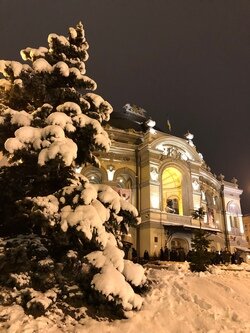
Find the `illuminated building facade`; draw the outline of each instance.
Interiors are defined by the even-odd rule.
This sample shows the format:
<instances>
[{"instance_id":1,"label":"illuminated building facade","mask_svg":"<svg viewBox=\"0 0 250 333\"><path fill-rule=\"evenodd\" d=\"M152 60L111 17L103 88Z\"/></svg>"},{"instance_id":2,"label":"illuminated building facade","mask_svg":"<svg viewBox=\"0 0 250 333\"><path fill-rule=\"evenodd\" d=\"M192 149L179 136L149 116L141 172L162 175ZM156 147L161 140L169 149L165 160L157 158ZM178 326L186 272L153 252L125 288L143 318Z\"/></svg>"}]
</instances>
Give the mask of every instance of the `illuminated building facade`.
<instances>
[{"instance_id":1,"label":"illuminated building facade","mask_svg":"<svg viewBox=\"0 0 250 333\"><path fill-rule=\"evenodd\" d=\"M241 189L239 189L235 179L231 182L225 181L223 175L216 177L205 163L201 154L197 152L191 133L187 133L183 139L155 129L155 122L148 118L144 110L135 106L126 105L123 113L114 112L106 128L112 141L111 150L107 153L99 153L98 157L101 162L101 169L90 166L83 168L81 172L93 183L104 183L113 187L127 200L137 207L141 218L141 222L137 229L132 231L126 240L136 248L141 257L146 249L151 256L158 255L161 248L176 249L182 248L187 253L191 248L191 241L195 229L200 228L211 232L211 250L219 251L227 247L232 253L236 247L245 248L247 244L244 233L240 201ZM192 218L191 213L202 206L206 213L204 219L199 221Z\"/></svg>"},{"instance_id":2,"label":"illuminated building facade","mask_svg":"<svg viewBox=\"0 0 250 333\"><path fill-rule=\"evenodd\" d=\"M250 214L246 214L248 215L243 216L244 231L245 233L246 239L248 243L248 247L250 248Z\"/></svg>"}]
</instances>

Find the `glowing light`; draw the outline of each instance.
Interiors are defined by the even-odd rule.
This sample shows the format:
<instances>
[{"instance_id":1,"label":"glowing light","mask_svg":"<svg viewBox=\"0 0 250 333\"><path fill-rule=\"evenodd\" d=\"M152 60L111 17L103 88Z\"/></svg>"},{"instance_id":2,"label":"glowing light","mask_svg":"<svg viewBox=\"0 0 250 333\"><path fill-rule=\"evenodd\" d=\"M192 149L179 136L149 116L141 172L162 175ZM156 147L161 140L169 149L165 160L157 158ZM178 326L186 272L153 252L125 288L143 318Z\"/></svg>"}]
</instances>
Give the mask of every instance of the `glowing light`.
<instances>
[{"instance_id":1,"label":"glowing light","mask_svg":"<svg viewBox=\"0 0 250 333\"><path fill-rule=\"evenodd\" d=\"M230 233L232 229L232 227L231 229L230 216L228 215L226 215L227 229Z\"/></svg>"},{"instance_id":2,"label":"glowing light","mask_svg":"<svg viewBox=\"0 0 250 333\"><path fill-rule=\"evenodd\" d=\"M159 208L159 196L155 194L154 193L151 197L151 207L156 209Z\"/></svg>"},{"instance_id":3,"label":"glowing light","mask_svg":"<svg viewBox=\"0 0 250 333\"><path fill-rule=\"evenodd\" d=\"M113 166L111 165L109 165L107 171L108 177L108 181L113 181L115 170Z\"/></svg>"},{"instance_id":4,"label":"glowing light","mask_svg":"<svg viewBox=\"0 0 250 333\"><path fill-rule=\"evenodd\" d=\"M155 134L156 132L157 131L153 128L149 128L149 132L152 134Z\"/></svg>"},{"instance_id":5,"label":"glowing light","mask_svg":"<svg viewBox=\"0 0 250 333\"><path fill-rule=\"evenodd\" d=\"M82 167L77 167L75 170L76 173L80 174L82 169Z\"/></svg>"},{"instance_id":6,"label":"glowing light","mask_svg":"<svg viewBox=\"0 0 250 333\"><path fill-rule=\"evenodd\" d=\"M242 218L242 216L238 216L239 224L240 233L243 234L244 234L244 228Z\"/></svg>"},{"instance_id":7,"label":"glowing light","mask_svg":"<svg viewBox=\"0 0 250 333\"><path fill-rule=\"evenodd\" d=\"M156 122L151 119L149 119L148 121L147 119L146 125L151 128L153 128L156 124Z\"/></svg>"}]
</instances>

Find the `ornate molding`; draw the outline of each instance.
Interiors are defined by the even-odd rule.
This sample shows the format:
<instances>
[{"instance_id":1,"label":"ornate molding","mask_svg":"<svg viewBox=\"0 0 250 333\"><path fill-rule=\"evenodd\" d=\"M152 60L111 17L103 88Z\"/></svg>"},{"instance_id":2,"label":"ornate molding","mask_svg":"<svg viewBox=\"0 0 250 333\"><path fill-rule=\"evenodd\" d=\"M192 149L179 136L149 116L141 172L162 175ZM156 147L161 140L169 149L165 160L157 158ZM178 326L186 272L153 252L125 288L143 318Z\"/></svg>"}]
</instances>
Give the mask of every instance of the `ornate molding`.
<instances>
[{"instance_id":1,"label":"ornate molding","mask_svg":"<svg viewBox=\"0 0 250 333\"><path fill-rule=\"evenodd\" d=\"M189 152L183 150L179 148L172 145L162 144L160 144L156 146L156 149L162 152L161 159L169 158L182 160L185 161L193 161L193 159Z\"/></svg>"}]
</instances>

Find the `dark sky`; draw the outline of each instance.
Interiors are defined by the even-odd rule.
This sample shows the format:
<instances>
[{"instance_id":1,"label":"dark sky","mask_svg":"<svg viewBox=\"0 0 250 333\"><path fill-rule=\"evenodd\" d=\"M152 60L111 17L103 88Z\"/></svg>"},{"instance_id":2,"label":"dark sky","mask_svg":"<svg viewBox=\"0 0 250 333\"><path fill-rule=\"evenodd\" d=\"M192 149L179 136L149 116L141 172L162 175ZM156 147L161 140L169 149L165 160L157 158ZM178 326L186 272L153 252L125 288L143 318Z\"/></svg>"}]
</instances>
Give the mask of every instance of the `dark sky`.
<instances>
[{"instance_id":1,"label":"dark sky","mask_svg":"<svg viewBox=\"0 0 250 333\"><path fill-rule=\"evenodd\" d=\"M83 22L90 47L90 58L87 64L87 75L95 79L98 85L98 93L112 104L115 110L121 110L123 105L129 102L139 105L146 109L161 128L165 130L166 119L170 118L174 135L181 136L188 130L195 134L194 142L215 174L223 173L229 181L235 176L244 192L242 199L243 213L250 213L250 35L250 0L94 0L0 0L0 59L20 60L19 50L25 47L47 46L47 35L52 32L66 35L68 27L76 24L79 20Z\"/></svg>"}]
</instances>

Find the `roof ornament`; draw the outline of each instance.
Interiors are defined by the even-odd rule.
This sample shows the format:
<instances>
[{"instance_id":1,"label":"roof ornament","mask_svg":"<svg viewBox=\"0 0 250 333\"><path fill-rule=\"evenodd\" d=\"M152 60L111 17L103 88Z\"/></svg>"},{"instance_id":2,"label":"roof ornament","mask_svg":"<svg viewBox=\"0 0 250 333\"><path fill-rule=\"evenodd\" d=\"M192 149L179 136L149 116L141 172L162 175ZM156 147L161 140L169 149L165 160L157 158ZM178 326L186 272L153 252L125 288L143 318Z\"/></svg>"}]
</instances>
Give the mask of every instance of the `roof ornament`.
<instances>
[{"instance_id":1,"label":"roof ornament","mask_svg":"<svg viewBox=\"0 0 250 333\"><path fill-rule=\"evenodd\" d=\"M223 174L219 174L221 175L218 175L218 180L222 182L224 181L225 176Z\"/></svg>"},{"instance_id":2,"label":"roof ornament","mask_svg":"<svg viewBox=\"0 0 250 333\"><path fill-rule=\"evenodd\" d=\"M233 179L230 181L235 185L237 185L238 181L234 176Z\"/></svg>"},{"instance_id":3,"label":"roof ornament","mask_svg":"<svg viewBox=\"0 0 250 333\"><path fill-rule=\"evenodd\" d=\"M150 133L155 134L156 130L155 132L154 126L156 125L156 122L150 118L145 122L146 127L147 126Z\"/></svg>"},{"instance_id":4,"label":"roof ornament","mask_svg":"<svg viewBox=\"0 0 250 333\"><path fill-rule=\"evenodd\" d=\"M150 128L153 128L156 124L156 122L150 118L144 123Z\"/></svg>"},{"instance_id":5,"label":"roof ornament","mask_svg":"<svg viewBox=\"0 0 250 333\"><path fill-rule=\"evenodd\" d=\"M192 140L193 140L194 136L193 134L188 131L184 136L190 146L195 147L195 146Z\"/></svg>"},{"instance_id":6,"label":"roof ornament","mask_svg":"<svg viewBox=\"0 0 250 333\"><path fill-rule=\"evenodd\" d=\"M146 110L141 107L134 104L133 104L128 103L123 106L123 107L127 113L133 114L144 118L146 117L146 112L147 114Z\"/></svg>"}]
</instances>

